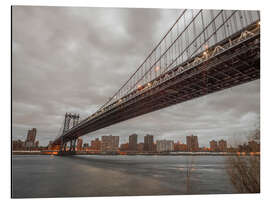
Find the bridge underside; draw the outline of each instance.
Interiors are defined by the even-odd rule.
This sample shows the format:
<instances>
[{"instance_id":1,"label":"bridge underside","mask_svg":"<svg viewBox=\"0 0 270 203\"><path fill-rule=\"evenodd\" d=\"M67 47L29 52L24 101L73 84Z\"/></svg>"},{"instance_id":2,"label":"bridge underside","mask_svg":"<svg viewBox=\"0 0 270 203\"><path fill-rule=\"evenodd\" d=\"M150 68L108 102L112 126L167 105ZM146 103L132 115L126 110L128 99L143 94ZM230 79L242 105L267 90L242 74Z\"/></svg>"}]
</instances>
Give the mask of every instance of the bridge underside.
<instances>
[{"instance_id":1,"label":"bridge underside","mask_svg":"<svg viewBox=\"0 0 270 203\"><path fill-rule=\"evenodd\" d=\"M170 106L212 93L255 80L260 78L260 34L259 32L255 34L221 52L213 57L203 62L196 64L191 68L178 75L167 80L154 87L150 88L137 96L129 100L118 105L117 107L113 108L90 120L64 135L63 142L66 142L86 134L111 125L132 118ZM238 39L241 34L240 32L229 40ZM54 144L59 144L61 139L57 139ZM219 43L223 47L228 41ZM170 72L176 71L178 67L173 68Z\"/></svg>"}]
</instances>

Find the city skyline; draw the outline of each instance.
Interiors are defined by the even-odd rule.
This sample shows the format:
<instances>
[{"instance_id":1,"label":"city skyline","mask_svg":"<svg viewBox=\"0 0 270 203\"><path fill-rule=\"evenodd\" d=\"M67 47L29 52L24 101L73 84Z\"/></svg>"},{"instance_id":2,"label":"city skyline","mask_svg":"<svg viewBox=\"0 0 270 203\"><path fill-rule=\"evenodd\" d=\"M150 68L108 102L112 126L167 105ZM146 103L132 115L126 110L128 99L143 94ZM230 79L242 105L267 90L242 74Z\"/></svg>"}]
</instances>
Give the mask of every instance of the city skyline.
<instances>
[{"instance_id":1,"label":"city skyline","mask_svg":"<svg viewBox=\"0 0 270 203\"><path fill-rule=\"evenodd\" d=\"M13 35L12 48L13 66L12 103L13 107L12 120L13 139L21 139L32 125L39 129L38 137L40 145L44 145L57 136L64 117L65 112L79 113L84 118L94 112L123 84L125 79L133 73L148 53L160 39L179 15L179 11L164 9L138 9L132 10L128 9L82 8L74 8L20 7L15 6L13 14ZM259 102L260 80L249 83L220 92L138 117L103 129L84 136L83 139L90 141L99 135L110 134L119 136L124 139L128 139L129 132L138 134L138 142L142 139L144 134L154 134L158 139L179 140L184 140L187 134L195 134L201 138L201 143L207 144L210 139L215 136L227 140L243 138L251 131L256 128L259 121L260 106Z\"/></svg>"},{"instance_id":2,"label":"city skyline","mask_svg":"<svg viewBox=\"0 0 270 203\"><path fill-rule=\"evenodd\" d=\"M83 138L78 138L75 143L66 144L63 149L66 152L72 149L80 153L84 152L92 154L113 154L126 155L127 153L136 154L142 154L180 152L221 152L238 154L242 152L247 152L252 154L255 153L260 153L260 141L256 140L256 136L258 136L259 131L256 131L252 138L249 139L248 142L240 143L239 142L237 146L233 146L225 140L213 140L209 141L209 146L202 146L199 144L199 140L198 136L194 135L186 135L186 143L179 140L178 141L162 139L163 140L154 139L154 135L150 135L148 134L144 136L144 142L138 142L138 135L134 133L128 136L129 140L128 142L120 143L120 136L104 135L100 138L102 139L96 138L89 143L87 142L83 142ZM53 145L53 141L49 142L48 146L39 146L39 142L35 140L37 132L36 127L28 131L25 141L20 140L12 140L12 149L14 153L26 153L33 152L39 154L46 154L50 153L55 154L59 148Z\"/></svg>"},{"instance_id":3,"label":"city skyline","mask_svg":"<svg viewBox=\"0 0 270 203\"><path fill-rule=\"evenodd\" d=\"M203 147L212 148L217 148L221 144L218 142L226 142L226 148L229 147L237 147L237 145L242 144L244 143L227 143L227 141L228 140L211 138L211 140L208 140L208 144L204 145L200 145L199 138L198 136L193 134L185 136L185 139L170 140L168 139L157 139L158 136L147 134L140 136L143 138L139 139L138 140L139 135L135 133L132 133L126 136L128 139L124 139L119 136L110 134L106 135L101 135L97 137L92 138L90 141L84 141L83 137L77 139L76 146L78 145L82 147L82 146L86 144L90 146L95 148L97 144L97 142L102 142L102 141L104 137L108 137L117 138L118 147L119 147L123 144L128 144L129 146L129 150L135 150L137 146L138 145L142 143L145 144L145 142L149 143L149 138L151 138L150 140L150 144L157 144L158 141L172 141L174 144L179 143L177 144L194 145L194 144L191 144L195 141L196 148L205 148ZM23 139L26 146L29 141L34 145L37 133L37 129L33 127L33 129L28 130L27 136L21 139L13 139L13 141L18 142L23 142ZM53 140L49 141L47 145L40 145L40 147L45 147L49 146L52 141ZM189 139L191 138L195 138L195 140L194 141ZM39 141L37 141L37 146L39 145ZM31 145L27 146L31 148ZM214 144L210 144L213 143L214 141Z\"/></svg>"}]
</instances>

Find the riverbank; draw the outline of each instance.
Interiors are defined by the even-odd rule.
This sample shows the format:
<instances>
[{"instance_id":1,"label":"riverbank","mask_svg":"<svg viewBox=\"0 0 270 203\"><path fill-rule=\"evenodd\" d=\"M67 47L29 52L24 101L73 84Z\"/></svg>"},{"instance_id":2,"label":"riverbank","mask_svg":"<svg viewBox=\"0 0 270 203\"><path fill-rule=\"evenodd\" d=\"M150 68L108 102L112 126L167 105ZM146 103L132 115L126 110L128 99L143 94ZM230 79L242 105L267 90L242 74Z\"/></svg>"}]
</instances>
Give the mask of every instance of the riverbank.
<instances>
[{"instance_id":1,"label":"riverbank","mask_svg":"<svg viewBox=\"0 0 270 203\"><path fill-rule=\"evenodd\" d=\"M136 153L132 152L128 153L98 153L86 152L80 151L82 152L77 152L73 155L118 155L133 156L137 155L148 156L259 156L260 154L260 152L177 152L157 153ZM58 152L56 151L14 151L13 150L12 155L58 155Z\"/></svg>"}]
</instances>

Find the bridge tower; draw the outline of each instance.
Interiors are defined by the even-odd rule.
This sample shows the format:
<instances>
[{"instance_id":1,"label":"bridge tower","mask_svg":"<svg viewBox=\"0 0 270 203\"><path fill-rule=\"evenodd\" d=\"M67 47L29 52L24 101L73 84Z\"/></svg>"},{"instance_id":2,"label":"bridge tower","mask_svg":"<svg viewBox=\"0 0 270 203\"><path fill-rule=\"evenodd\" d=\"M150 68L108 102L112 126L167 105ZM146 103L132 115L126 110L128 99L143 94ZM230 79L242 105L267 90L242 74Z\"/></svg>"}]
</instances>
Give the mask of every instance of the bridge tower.
<instances>
[{"instance_id":1,"label":"bridge tower","mask_svg":"<svg viewBox=\"0 0 270 203\"><path fill-rule=\"evenodd\" d=\"M79 122L79 118L80 118L79 114L66 113L65 116L64 120L64 124L63 128L62 135L64 135L66 131L67 131L78 124ZM64 140L64 136L62 136L61 139L60 154L62 154L66 152L70 153L75 153L76 143L76 138L69 140ZM69 152L67 150L67 142L70 141L70 143Z\"/></svg>"},{"instance_id":2,"label":"bridge tower","mask_svg":"<svg viewBox=\"0 0 270 203\"><path fill-rule=\"evenodd\" d=\"M75 126L79 123L79 118L80 118L79 114L75 114L67 113L65 114L64 125L63 130L63 134L71 128Z\"/></svg>"}]
</instances>

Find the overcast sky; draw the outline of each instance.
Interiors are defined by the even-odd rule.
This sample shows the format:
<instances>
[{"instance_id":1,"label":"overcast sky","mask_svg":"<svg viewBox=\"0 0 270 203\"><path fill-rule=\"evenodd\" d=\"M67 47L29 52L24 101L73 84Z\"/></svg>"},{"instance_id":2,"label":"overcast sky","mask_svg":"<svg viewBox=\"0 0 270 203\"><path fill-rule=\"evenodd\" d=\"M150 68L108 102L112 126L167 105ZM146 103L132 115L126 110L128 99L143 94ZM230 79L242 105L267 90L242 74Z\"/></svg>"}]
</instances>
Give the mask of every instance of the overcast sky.
<instances>
[{"instance_id":1,"label":"overcast sky","mask_svg":"<svg viewBox=\"0 0 270 203\"><path fill-rule=\"evenodd\" d=\"M66 112L79 113L82 118L90 115L120 88L120 87L138 67L180 14L180 10L150 9L75 8L71 7L39 7L17 6L12 8L12 119L13 139L20 139L25 140L28 128L37 128L37 137L41 145L46 145L57 136ZM186 142L186 136L192 134L197 135L201 146L208 146L211 139L225 139L232 143L242 139L258 126L260 113L260 80L252 82L167 108L120 123L83 136L84 142L88 142L94 138L109 134L120 136L120 143L128 142L128 134L138 133L140 142L145 134L153 134L155 139L172 139L176 141Z\"/></svg>"}]
</instances>

